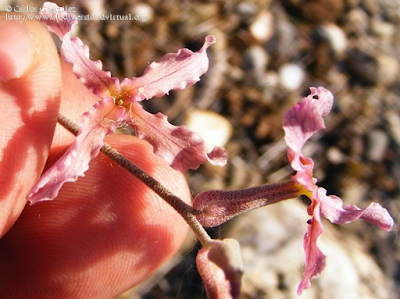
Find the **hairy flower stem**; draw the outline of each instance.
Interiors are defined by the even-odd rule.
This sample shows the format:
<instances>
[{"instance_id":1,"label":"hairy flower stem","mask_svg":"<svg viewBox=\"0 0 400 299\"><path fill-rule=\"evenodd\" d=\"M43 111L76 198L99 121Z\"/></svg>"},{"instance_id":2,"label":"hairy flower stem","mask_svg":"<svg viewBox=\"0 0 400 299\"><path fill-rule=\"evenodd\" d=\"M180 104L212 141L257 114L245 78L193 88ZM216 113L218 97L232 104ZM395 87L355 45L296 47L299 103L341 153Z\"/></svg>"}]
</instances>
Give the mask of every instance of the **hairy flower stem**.
<instances>
[{"instance_id":1,"label":"hairy flower stem","mask_svg":"<svg viewBox=\"0 0 400 299\"><path fill-rule=\"evenodd\" d=\"M301 194L301 188L294 181L290 180L290 181L267 185L258 186L240 190L213 190L205 191L197 195L193 204L195 209L202 213L198 213L197 218L204 227L213 227L219 225L240 214L254 209L296 197Z\"/></svg>"},{"instance_id":2,"label":"hairy flower stem","mask_svg":"<svg viewBox=\"0 0 400 299\"><path fill-rule=\"evenodd\" d=\"M108 144L104 143L101 151L110 158L137 178L151 189L175 209L185 220L194 232L203 247L207 247L211 239L204 229L195 217L196 212L193 208L178 197L174 195L159 182L136 165L122 155ZM58 122L74 135L78 135L78 126L73 122L61 114L58 114Z\"/></svg>"}]
</instances>

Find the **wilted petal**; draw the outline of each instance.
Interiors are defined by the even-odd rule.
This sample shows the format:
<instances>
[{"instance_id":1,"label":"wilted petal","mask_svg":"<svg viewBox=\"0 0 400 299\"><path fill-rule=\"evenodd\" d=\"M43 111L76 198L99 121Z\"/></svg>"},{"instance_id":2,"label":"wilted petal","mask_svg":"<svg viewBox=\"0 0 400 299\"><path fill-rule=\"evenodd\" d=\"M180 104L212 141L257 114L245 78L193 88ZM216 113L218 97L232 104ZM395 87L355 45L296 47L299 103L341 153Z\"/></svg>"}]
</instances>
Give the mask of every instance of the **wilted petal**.
<instances>
[{"instance_id":1,"label":"wilted petal","mask_svg":"<svg viewBox=\"0 0 400 299\"><path fill-rule=\"evenodd\" d=\"M222 240L212 240L209 247L201 249L196 258L196 265L205 285L207 294L207 298L212 299L216 298L220 299L225 298L240 298L241 279L243 272L243 265L241 257L239 243L233 239L226 239Z\"/></svg>"},{"instance_id":2,"label":"wilted petal","mask_svg":"<svg viewBox=\"0 0 400 299\"><path fill-rule=\"evenodd\" d=\"M322 87L314 88L316 87L310 87L311 94L308 97L318 100L316 104L320 115L323 116L327 115L331 110L334 102L334 98L332 93L328 90Z\"/></svg>"},{"instance_id":3,"label":"wilted petal","mask_svg":"<svg viewBox=\"0 0 400 299\"><path fill-rule=\"evenodd\" d=\"M230 190L226 191L222 190L213 190L205 191L197 195L193 202L193 208L200 213L195 216L201 224L206 227L213 227L221 224L238 215L256 208L275 203L298 196L300 190L294 181L291 181L269 185L265 185L239 190Z\"/></svg>"},{"instance_id":4,"label":"wilted petal","mask_svg":"<svg viewBox=\"0 0 400 299\"><path fill-rule=\"evenodd\" d=\"M333 95L327 90L321 87L317 88L310 87L311 94L302 100L294 107L286 113L284 120L285 140L288 146L287 155L292 167L297 173L291 178L302 189L301 192L311 198L312 202L308 209L308 213L314 217L308 223L308 230L304 238L304 246L306 258L306 267L303 279L298 288L298 294L311 285L310 280L321 272L325 266L325 257L318 247L317 243L319 238L324 231L321 221L321 215L328 219L333 223L340 224L348 223L360 218L388 231L392 229L393 225L393 220L386 209L375 203L373 203L365 209L361 209L353 205L343 207L343 202L338 196L327 196L325 189L317 187L317 180L313 176L314 163L312 159L302 155L302 149L306 141L314 134L325 127L323 117L331 110L333 103Z\"/></svg>"},{"instance_id":5,"label":"wilted petal","mask_svg":"<svg viewBox=\"0 0 400 299\"><path fill-rule=\"evenodd\" d=\"M306 141L314 134L325 127L323 117L330 111L333 104L333 96L331 92L322 87L315 88L311 87L311 94L301 100L291 109L284 115L283 127L285 131L285 140L289 148L291 148L295 153L299 154Z\"/></svg>"},{"instance_id":6,"label":"wilted petal","mask_svg":"<svg viewBox=\"0 0 400 299\"><path fill-rule=\"evenodd\" d=\"M308 96L302 99L291 109L284 115L283 128L285 132L285 140L288 146L287 154L292 167L297 172L293 179L308 190L311 192L316 181L313 178L313 172L314 164L312 159L302 156L302 149L307 140L314 134L325 127L325 124L323 118L331 109L333 104L333 96L331 92L322 87L315 88L311 87L311 94Z\"/></svg>"},{"instance_id":7,"label":"wilted petal","mask_svg":"<svg viewBox=\"0 0 400 299\"><path fill-rule=\"evenodd\" d=\"M204 46L197 52L193 52L187 49L181 49L176 53L171 53L164 56L159 63L154 62L149 65L141 77L123 80L121 84L122 94L127 94L131 101L140 101L154 97L160 97L172 90L184 89L186 86L194 84L200 80L200 76L204 74L208 69L209 62L206 51L209 46L215 42L215 36L206 36Z\"/></svg>"},{"instance_id":8,"label":"wilted petal","mask_svg":"<svg viewBox=\"0 0 400 299\"><path fill-rule=\"evenodd\" d=\"M55 3L49 2L45 2L41 8L39 13L40 17L41 17L39 21L47 26L48 30L55 33L61 40L65 34L69 33L74 25L77 24L77 21L73 15L68 13L64 11L64 8L58 7Z\"/></svg>"},{"instance_id":9,"label":"wilted petal","mask_svg":"<svg viewBox=\"0 0 400 299\"><path fill-rule=\"evenodd\" d=\"M299 154L294 153L292 149L288 147L287 154L291 163L292 168L296 171L296 174L292 176L292 180L297 183L304 188L309 191L313 191L314 188L317 181L313 176L314 163L312 159L307 157L304 157L301 153Z\"/></svg>"},{"instance_id":10,"label":"wilted petal","mask_svg":"<svg viewBox=\"0 0 400 299\"><path fill-rule=\"evenodd\" d=\"M48 30L58 35L62 42L61 51L62 56L66 62L73 64L73 73L82 81L85 86L95 94L102 97L118 94L120 90L118 78L111 77L111 73L102 70L102 63L100 60L96 61L89 60L89 48L78 38L70 38L70 32L73 26L77 24L77 21L73 15L62 11L62 9L53 3L46 2L43 6L43 10L40 14L42 17L41 22L47 26Z\"/></svg>"},{"instance_id":11,"label":"wilted petal","mask_svg":"<svg viewBox=\"0 0 400 299\"><path fill-rule=\"evenodd\" d=\"M166 116L160 113L154 115L147 112L137 103L132 103L130 111L127 120L134 128L137 136L142 139L146 140L153 145L154 153L162 157L176 170L183 172L189 169L197 169L202 164L208 161L212 164L222 166L226 164L228 156L227 152L222 148L216 147L207 155L203 140L196 134L188 129L184 126L174 126L168 123Z\"/></svg>"},{"instance_id":12,"label":"wilted petal","mask_svg":"<svg viewBox=\"0 0 400 299\"><path fill-rule=\"evenodd\" d=\"M305 270L303 278L301 282L298 287L297 293L300 295L304 289L310 288L311 284L311 279L319 275L325 267L326 259L325 255L322 253L317 244L320 236L323 234L324 230L320 217L320 203L314 201L312 205L309 209L309 211L311 207L313 214L313 218L308 221L308 229L306 234L304 237L303 245L305 253L306 258L305 265Z\"/></svg>"},{"instance_id":13,"label":"wilted petal","mask_svg":"<svg viewBox=\"0 0 400 299\"><path fill-rule=\"evenodd\" d=\"M388 211L377 203L371 203L366 209L361 209L354 205L351 205L343 207L343 203L341 199L336 196L327 196L325 188L319 188L318 192L321 203L321 212L322 216L328 219L333 223L338 224L344 224L349 223L360 218L377 226L382 229L389 231L393 228L394 222Z\"/></svg>"},{"instance_id":14,"label":"wilted petal","mask_svg":"<svg viewBox=\"0 0 400 299\"><path fill-rule=\"evenodd\" d=\"M61 53L65 61L73 64L73 72L92 93L101 97L116 95L120 92L119 81L116 77L111 77L111 73L102 70L102 63L100 60L96 61L89 60L89 48L78 38L72 38L71 40L68 33L63 39L63 43L61 49Z\"/></svg>"},{"instance_id":15,"label":"wilted petal","mask_svg":"<svg viewBox=\"0 0 400 299\"><path fill-rule=\"evenodd\" d=\"M67 182L73 182L80 176L84 176L84 172L88 169L88 165L91 159L97 156L102 146L105 135L113 133L124 118L125 114L125 108L117 107L114 103L113 98L109 97L98 102L92 107L90 111L83 114L79 132L74 142L59 160L53 165L42 175L40 179L32 188L28 195L27 199L33 204L40 201L51 200L55 198L63 184Z\"/></svg>"}]
</instances>

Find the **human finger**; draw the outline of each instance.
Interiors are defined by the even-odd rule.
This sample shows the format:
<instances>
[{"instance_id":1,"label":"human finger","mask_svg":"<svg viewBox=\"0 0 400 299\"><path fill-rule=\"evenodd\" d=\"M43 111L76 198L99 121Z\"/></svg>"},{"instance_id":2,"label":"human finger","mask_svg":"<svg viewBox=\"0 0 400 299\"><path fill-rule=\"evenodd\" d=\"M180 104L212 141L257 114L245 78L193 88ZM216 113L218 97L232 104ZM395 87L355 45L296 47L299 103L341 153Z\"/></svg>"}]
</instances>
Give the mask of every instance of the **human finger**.
<instances>
[{"instance_id":1,"label":"human finger","mask_svg":"<svg viewBox=\"0 0 400 299\"><path fill-rule=\"evenodd\" d=\"M59 106L61 90L61 72L56 48L49 34L42 25L35 21L17 22L8 20L5 13L0 13L0 154L0 180L2 184L0 191L0 237L8 231L20 214L26 203L25 196L41 173L48 155L55 127Z\"/></svg>"},{"instance_id":2,"label":"human finger","mask_svg":"<svg viewBox=\"0 0 400 299\"><path fill-rule=\"evenodd\" d=\"M50 202L42 202L26 208L12 229L0 241L0 285L4 294L11 298L111 298L143 280L175 252L182 243L187 231L187 226L183 219L175 211L150 189L102 154L90 162L90 167L85 176L74 183L65 184L56 199ZM107 141L113 146L185 201L190 203L191 197L183 175L169 167L165 161L152 153L152 147L146 142L132 136L113 135Z\"/></svg>"}]
</instances>

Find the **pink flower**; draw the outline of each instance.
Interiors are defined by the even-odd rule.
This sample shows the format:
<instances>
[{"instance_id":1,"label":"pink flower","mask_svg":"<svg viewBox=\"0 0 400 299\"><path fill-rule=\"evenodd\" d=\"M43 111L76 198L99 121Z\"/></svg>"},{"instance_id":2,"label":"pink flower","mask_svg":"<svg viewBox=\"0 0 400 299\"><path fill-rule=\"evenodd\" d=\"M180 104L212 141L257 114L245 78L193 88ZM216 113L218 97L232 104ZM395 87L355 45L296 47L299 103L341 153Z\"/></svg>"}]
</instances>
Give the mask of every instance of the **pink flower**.
<instances>
[{"instance_id":1,"label":"pink flower","mask_svg":"<svg viewBox=\"0 0 400 299\"><path fill-rule=\"evenodd\" d=\"M304 98L285 114L283 126L285 133L285 140L288 146L287 155L292 167L296 172L290 181L276 184L259 186L240 190L209 190L196 195L192 206L198 211L196 217L202 225L211 227L221 224L235 216L253 209L285 200L301 195L305 195L312 199L307 211L312 217L308 222L308 229L304 239L304 246L306 258L306 267L303 279L298 288L298 294L311 285L310 280L321 273L325 266L325 256L318 247L317 243L324 230L321 220L321 216L336 224L345 224L360 218L390 232L393 226L393 220L388 211L376 203L371 203L366 209L361 209L353 205L343 207L343 201L337 196L327 196L327 191L323 188L317 186L317 179L313 177L314 163L312 159L302 155L302 148L309 138L318 131L325 128L323 117L331 110L333 103L333 96L326 88L310 88L311 94Z\"/></svg>"},{"instance_id":2,"label":"pink flower","mask_svg":"<svg viewBox=\"0 0 400 299\"><path fill-rule=\"evenodd\" d=\"M325 265L325 256L318 247L317 243L324 230L321 220L321 215L336 224L343 224L348 223L360 218L375 225L384 230L389 231L393 228L393 220L388 211L376 203L371 203L366 209L361 209L353 205L343 207L343 202L338 196L327 196L327 191L323 188L316 186L317 181L313 176L313 170L314 164L312 159L303 156L301 151L306 141L314 134L318 131L325 128L323 117L330 112L333 102L333 94L320 86L319 88L310 88L311 94L303 99L294 107L285 114L283 126L285 133L285 140L288 146L287 155L292 167L297 173L291 178L301 189L301 193L309 197L312 202L308 209L308 214L313 217L308 222L308 230L304 238L304 246L306 258L306 263L304 276L298 288L298 294L311 285L310 280L321 273Z\"/></svg>"},{"instance_id":3,"label":"pink flower","mask_svg":"<svg viewBox=\"0 0 400 299\"><path fill-rule=\"evenodd\" d=\"M227 160L227 153L223 148L215 147L208 155L201 138L183 126L177 127L169 124L165 116L160 113L154 115L147 112L139 105L140 101L162 96L166 94L171 90L183 89L189 85L195 84L208 69L208 58L206 52L207 48L215 42L215 38L211 36L206 36L204 45L199 51L194 53L187 49L182 49L175 53L171 53L164 56L159 63L152 62L141 77L129 79L124 79L121 83L117 78L111 77L110 72L103 72L101 61L90 61L89 56L89 48L78 38L71 38L70 33L72 28L77 22L73 15L67 14L55 4L46 1L41 12L41 22L45 24L49 30L55 33L62 41L61 54L65 61L73 64L73 71L86 87L99 97L99 101L87 112L83 114L79 132L74 142L62 157L50 168L44 173L38 182L31 190L28 195L28 199L32 204L41 201L54 199L65 182L73 182L87 170L90 160L98 155L105 136L115 131L119 125L125 122L134 128L137 136L151 143L156 154L162 157L175 169L183 172L189 169L197 169L199 165L208 161L213 164L224 166Z\"/></svg>"}]
</instances>

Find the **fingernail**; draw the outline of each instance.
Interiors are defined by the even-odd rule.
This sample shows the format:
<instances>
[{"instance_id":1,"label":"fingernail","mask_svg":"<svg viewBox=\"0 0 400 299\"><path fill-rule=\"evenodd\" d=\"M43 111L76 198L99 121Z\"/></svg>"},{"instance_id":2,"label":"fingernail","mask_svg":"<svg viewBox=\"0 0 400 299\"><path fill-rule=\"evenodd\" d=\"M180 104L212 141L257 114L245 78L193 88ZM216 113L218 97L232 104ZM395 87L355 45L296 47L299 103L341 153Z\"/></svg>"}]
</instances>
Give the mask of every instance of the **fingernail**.
<instances>
[{"instance_id":1,"label":"fingernail","mask_svg":"<svg viewBox=\"0 0 400 299\"><path fill-rule=\"evenodd\" d=\"M4 82L12 79L21 77L31 64L32 62L34 50L30 37L24 27L19 22L5 20L1 20L0 25L0 81Z\"/></svg>"}]
</instances>

